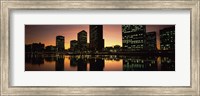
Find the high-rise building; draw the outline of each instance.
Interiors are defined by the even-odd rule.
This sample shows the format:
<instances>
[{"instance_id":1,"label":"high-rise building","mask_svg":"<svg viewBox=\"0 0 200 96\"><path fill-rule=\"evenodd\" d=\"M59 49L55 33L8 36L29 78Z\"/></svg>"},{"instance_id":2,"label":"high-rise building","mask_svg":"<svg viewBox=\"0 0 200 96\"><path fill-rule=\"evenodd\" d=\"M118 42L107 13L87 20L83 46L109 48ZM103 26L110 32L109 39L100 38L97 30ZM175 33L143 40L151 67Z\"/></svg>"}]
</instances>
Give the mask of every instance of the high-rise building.
<instances>
[{"instance_id":1,"label":"high-rise building","mask_svg":"<svg viewBox=\"0 0 200 96\"><path fill-rule=\"evenodd\" d=\"M91 50L102 51L102 50L104 47L103 31L103 25L90 25L90 48Z\"/></svg>"},{"instance_id":2,"label":"high-rise building","mask_svg":"<svg viewBox=\"0 0 200 96\"><path fill-rule=\"evenodd\" d=\"M122 25L122 44L124 51L138 51L145 50L145 45L146 41L145 38L146 30L146 26L144 25Z\"/></svg>"},{"instance_id":3,"label":"high-rise building","mask_svg":"<svg viewBox=\"0 0 200 96\"><path fill-rule=\"evenodd\" d=\"M150 51L157 50L157 47L156 44L157 46L156 41L156 32L154 31L152 32L147 32L146 35L146 49Z\"/></svg>"},{"instance_id":4,"label":"high-rise building","mask_svg":"<svg viewBox=\"0 0 200 96\"><path fill-rule=\"evenodd\" d=\"M160 49L163 50L175 50L175 26L171 27L165 28L161 30L160 31Z\"/></svg>"},{"instance_id":5,"label":"high-rise building","mask_svg":"<svg viewBox=\"0 0 200 96\"><path fill-rule=\"evenodd\" d=\"M87 46L87 32L84 30L80 31L78 34L78 39L77 37L78 41L79 49L82 50L86 50Z\"/></svg>"},{"instance_id":6,"label":"high-rise building","mask_svg":"<svg viewBox=\"0 0 200 96\"><path fill-rule=\"evenodd\" d=\"M78 41L76 40L71 40L70 43L70 50L73 51L77 50L78 48Z\"/></svg>"},{"instance_id":7,"label":"high-rise building","mask_svg":"<svg viewBox=\"0 0 200 96\"><path fill-rule=\"evenodd\" d=\"M57 51L62 52L60 51L64 51L65 47L64 46L65 41L64 43L64 36L56 36L56 43Z\"/></svg>"}]
</instances>

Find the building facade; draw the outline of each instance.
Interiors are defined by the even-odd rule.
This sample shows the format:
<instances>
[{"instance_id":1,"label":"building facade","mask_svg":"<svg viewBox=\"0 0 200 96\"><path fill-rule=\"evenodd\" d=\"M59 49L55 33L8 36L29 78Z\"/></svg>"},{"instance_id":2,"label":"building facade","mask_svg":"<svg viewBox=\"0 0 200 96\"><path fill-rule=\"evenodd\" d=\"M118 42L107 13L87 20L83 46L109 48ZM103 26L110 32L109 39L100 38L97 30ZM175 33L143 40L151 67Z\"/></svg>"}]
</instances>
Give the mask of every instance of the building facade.
<instances>
[{"instance_id":1,"label":"building facade","mask_svg":"<svg viewBox=\"0 0 200 96\"><path fill-rule=\"evenodd\" d=\"M102 51L102 50L104 47L103 30L103 25L90 25L90 49L93 50L98 51Z\"/></svg>"},{"instance_id":2,"label":"building facade","mask_svg":"<svg viewBox=\"0 0 200 96\"><path fill-rule=\"evenodd\" d=\"M145 45L146 41L145 38L146 30L146 26L144 25L122 25L122 44L124 51L140 51L145 50Z\"/></svg>"},{"instance_id":3,"label":"building facade","mask_svg":"<svg viewBox=\"0 0 200 96\"><path fill-rule=\"evenodd\" d=\"M78 34L78 39L77 37L78 41L79 50L86 50L87 48L87 32L84 30L80 31Z\"/></svg>"},{"instance_id":4,"label":"building facade","mask_svg":"<svg viewBox=\"0 0 200 96\"><path fill-rule=\"evenodd\" d=\"M160 50L175 50L175 26L171 27L165 28L161 30L160 31Z\"/></svg>"},{"instance_id":5,"label":"building facade","mask_svg":"<svg viewBox=\"0 0 200 96\"><path fill-rule=\"evenodd\" d=\"M147 32L146 35L146 49L150 51L158 50L157 49L157 48L156 44L157 46L156 41L156 32L154 31L152 32Z\"/></svg>"},{"instance_id":6,"label":"building facade","mask_svg":"<svg viewBox=\"0 0 200 96\"><path fill-rule=\"evenodd\" d=\"M64 51L65 48L64 45L65 42L63 41L65 41L64 36L57 36L56 39L56 43L57 51L59 52Z\"/></svg>"},{"instance_id":7,"label":"building facade","mask_svg":"<svg viewBox=\"0 0 200 96\"><path fill-rule=\"evenodd\" d=\"M71 40L70 43L70 50L73 51L77 50L78 48L78 41L76 40Z\"/></svg>"}]
</instances>

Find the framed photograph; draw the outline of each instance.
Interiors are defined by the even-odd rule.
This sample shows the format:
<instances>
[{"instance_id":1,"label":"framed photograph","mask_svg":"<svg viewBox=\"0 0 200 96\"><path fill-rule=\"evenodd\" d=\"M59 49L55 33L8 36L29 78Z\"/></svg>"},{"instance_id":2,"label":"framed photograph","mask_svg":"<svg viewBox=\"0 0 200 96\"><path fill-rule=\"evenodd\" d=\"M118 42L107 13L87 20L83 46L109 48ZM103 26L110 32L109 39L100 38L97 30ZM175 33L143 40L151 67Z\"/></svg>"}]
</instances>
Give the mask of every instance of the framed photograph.
<instances>
[{"instance_id":1,"label":"framed photograph","mask_svg":"<svg viewBox=\"0 0 200 96\"><path fill-rule=\"evenodd\" d=\"M1 59L1 84L1 95L192 95L196 96L200 95L199 64L199 21L199 0L190 0L192 1L178 0L171 1L165 0L142 0L138 1L132 0L109 0L105 1L99 0L48 0L42 1L34 0L22 1L24 0L8 1L1 0Z\"/></svg>"}]
</instances>

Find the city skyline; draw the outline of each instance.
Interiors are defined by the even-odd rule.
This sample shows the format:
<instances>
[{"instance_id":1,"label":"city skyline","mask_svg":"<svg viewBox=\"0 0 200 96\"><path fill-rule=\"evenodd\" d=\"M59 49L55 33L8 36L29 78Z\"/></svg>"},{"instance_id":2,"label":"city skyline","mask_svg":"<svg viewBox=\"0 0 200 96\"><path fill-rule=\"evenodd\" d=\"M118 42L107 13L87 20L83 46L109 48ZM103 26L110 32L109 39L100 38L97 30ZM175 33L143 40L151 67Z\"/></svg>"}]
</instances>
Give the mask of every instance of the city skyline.
<instances>
[{"instance_id":1,"label":"city skyline","mask_svg":"<svg viewBox=\"0 0 200 96\"><path fill-rule=\"evenodd\" d=\"M65 37L65 49L71 48L70 47L70 41L72 40L76 40L78 39L77 35L80 31L85 30L87 33L87 43L91 43L89 41L90 32L89 29L89 25L25 25L25 42L26 44L30 44L38 42L45 44L45 46L53 45L54 47L56 44L56 36L61 35ZM118 45L122 46L122 30L121 25L103 25L103 38L105 41L105 47L111 46ZM160 30L170 26L175 26L173 25L146 25L146 32L150 32L155 31L156 33L156 45L159 50L160 48L160 39L159 32Z\"/></svg>"}]
</instances>

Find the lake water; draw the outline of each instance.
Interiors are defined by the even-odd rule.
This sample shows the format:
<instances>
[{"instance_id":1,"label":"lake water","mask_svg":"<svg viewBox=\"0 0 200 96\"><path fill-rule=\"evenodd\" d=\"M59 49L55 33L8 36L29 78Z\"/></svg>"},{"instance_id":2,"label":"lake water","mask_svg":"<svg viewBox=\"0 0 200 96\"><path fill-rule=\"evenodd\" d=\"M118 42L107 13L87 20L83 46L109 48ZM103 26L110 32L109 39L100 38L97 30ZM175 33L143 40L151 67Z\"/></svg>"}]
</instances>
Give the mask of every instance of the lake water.
<instances>
[{"instance_id":1,"label":"lake water","mask_svg":"<svg viewBox=\"0 0 200 96\"><path fill-rule=\"evenodd\" d=\"M25 55L25 71L175 71L175 57L173 56L134 56L116 55Z\"/></svg>"}]
</instances>

